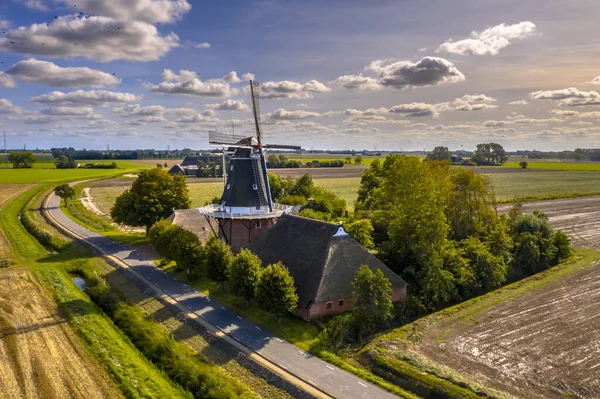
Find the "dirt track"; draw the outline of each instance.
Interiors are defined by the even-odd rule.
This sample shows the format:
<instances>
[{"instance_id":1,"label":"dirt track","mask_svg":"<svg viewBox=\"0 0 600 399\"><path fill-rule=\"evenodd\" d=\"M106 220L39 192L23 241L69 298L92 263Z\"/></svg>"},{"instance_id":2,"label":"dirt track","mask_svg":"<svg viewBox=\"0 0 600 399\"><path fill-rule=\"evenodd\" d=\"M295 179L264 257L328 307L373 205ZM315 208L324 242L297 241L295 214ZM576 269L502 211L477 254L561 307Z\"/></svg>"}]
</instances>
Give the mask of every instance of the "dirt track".
<instances>
[{"instance_id":1,"label":"dirt track","mask_svg":"<svg viewBox=\"0 0 600 399\"><path fill-rule=\"evenodd\" d=\"M600 250L600 196L569 199L526 203L522 209L526 212L530 212L534 210L539 210L546 213L553 227L561 230L571 237L573 245ZM499 212L506 212L510 209L511 205L503 205L498 207Z\"/></svg>"},{"instance_id":2,"label":"dirt track","mask_svg":"<svg viewBox=\"0 0 600 399\"><path fill-rule=\"evenodd\" d=\"M69 328L67 321L58 315L56 306L31 275L27 271L7 269L0 271L0 398L117 398L121 397L117 390L104 379L106 375L89 357Z\"/></svg>"}]
</instances>

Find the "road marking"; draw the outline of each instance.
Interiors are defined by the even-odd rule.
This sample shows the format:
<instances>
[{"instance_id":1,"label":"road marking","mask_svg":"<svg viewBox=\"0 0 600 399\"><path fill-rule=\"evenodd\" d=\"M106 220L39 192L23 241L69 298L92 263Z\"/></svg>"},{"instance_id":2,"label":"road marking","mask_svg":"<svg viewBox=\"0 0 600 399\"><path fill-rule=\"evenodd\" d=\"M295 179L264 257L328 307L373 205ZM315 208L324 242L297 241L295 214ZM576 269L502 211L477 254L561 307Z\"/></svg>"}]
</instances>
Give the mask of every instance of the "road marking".
<instances>
[{"instance_id":1,"label":"road marking","mask_svg":"<svg viewBox=\"0 0 600 399\"><path fill-rule=\"evenodd\" d=\"M279 339L280 338L275 338L278 342L283 343L283 340Z\"/></svg>"},{"instance_id":2,"label":"road marking","mask_svg":"<svg viewBox=\"0 0 600 399\"><path fill-rule=\"evenodd\" d=\"M257 350L256 353L260 355L262 355L262 353L261 352Z\"/></svg>"},{"instance_id":3,"label":"road marking","mask_svg":"<svg viewBox=\"0 0 600 399\"><path fill-rule=\"evenodd\" d=\"M221 309L226 310L226 308L222 306L221 305Z\"/></svg>"},{"instance_id":4,"label":"road marking","mask_svg":"<svg viewBox=\"0 0 600 399\"><path fill-rule=\"evenodd\" d=\"M242 320L242 317L238 316L236 317L241 320Z\"/></svg>"},{"instance_id":5,"label":"road marking","mask_svg":"<svg viewBox=\"0 0 600 399\"><path fill-rule=\"evenodd\" d=\"M215 325L218 329L223 330L223 328L221 326Z\"/></svg>"},{"instance_id":6,"label":"road marking","mask_svg":"<svg viewBox=\"0 0 600 399\"><path fill-rule=\"evenodd\" d=\"M327 368L331 370L335 371L335 368L332 367L328 365L326 365Z\"/></svg>"},{"instance_id":7,"label":"road marking","mask_svg":"<svg viewBox=\"0 0 600 399\"><path fill-rule=\"evenodd\" d=\"M280 363L279 362L279 366L284 369L287 370L288 370L287 367L286 367Z\"/></svg>"},{"instance_id":8,"label":"road marking","mask_svg":"<svg viewBox=\"0 0 600 399\"><path fill-rule=\"evenodd\" d=\"M365 387L369 387L367 385L359 381L357 381L358 383L359 384Z\"/></svg>"},{"instance_id":9,"label":"road marking","mask_svg":"<svg viewBox=\"0 0 600 399\"><path fill-rule=\"evenodd\" d=\"M306 355L303 351L299 351L301 354L305 356Z\"/></svg>"},{"instance_id":10,"label":"road marking","mask_svg":"<svg viewBox=\"0 0 600 399\"><path fill-rule=\"evenodd\" d=\"M262 331L260 327L256 326L255 327L257 330Z\"/></svg>"},{"instance_id":11,"label":"road marking","mask_svg":"<svg viewBox=\"0 0 600 399\"><path fill-rule=\"evenodd\" d=\"M307 382L315 386L316 386L318 385L310 380L307 380Z\"/></svg>"}]
</instances>

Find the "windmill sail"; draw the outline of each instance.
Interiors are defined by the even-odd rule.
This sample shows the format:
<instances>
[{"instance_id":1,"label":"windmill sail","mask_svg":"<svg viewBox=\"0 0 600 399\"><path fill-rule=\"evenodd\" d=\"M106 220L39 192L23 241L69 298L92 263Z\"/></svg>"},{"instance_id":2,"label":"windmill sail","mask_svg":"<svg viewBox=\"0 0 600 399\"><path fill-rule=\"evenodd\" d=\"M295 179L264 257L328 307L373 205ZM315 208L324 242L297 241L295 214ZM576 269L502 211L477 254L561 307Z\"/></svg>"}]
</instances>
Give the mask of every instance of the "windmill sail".
<instances>
[{"instance_id":1,"label":"windmill sail","mask_svg":"<svg viewBox=\"0 0 600 399\"><path fill-rule=\"evenodd\" d=\"M266 193L269 209L272 213L273 206L268 176L266 161L263 150L262 137L262 128L260 115L259 92L260 83L252 80L250 82L250 87L252 95L253 111L255 123L259 154L262 172L261 187Z\"/></svg>"}]
</instances>

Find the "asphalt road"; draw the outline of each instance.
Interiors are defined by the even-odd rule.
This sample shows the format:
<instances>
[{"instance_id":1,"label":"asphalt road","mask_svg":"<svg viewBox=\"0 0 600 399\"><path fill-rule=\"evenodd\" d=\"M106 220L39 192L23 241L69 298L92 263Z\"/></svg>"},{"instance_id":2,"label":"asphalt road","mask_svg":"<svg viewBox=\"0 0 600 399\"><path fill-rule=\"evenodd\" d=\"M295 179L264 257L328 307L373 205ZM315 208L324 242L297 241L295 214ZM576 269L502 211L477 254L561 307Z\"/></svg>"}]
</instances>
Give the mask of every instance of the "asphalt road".
<instances>
[{"instance_id":1,"label":"asphalt road","mask_svg":"<svg viewBox=\"0 0 600 399\"><path fill-rule=\"evenodd\" d=\"M561 230L571 238L573 245L583 247L600 250L600 196L569 199L542 201L537 202L523 203L523 212L531 212L535 210L543 211L548 216L550 224L556 229ZM498 212L505 213L511 208L510 204L498 206Z\"/></svg>"},{"instance_id":2,"label":"asphalt road","mask_svg":"<svg viewBox=\"0 0 600 399\"><path fill-rule=\"evenodd\" d=\"M130 246L116 242L81 226L65 215L60 208L59 198L52 193L48 203L48 211L58 223L83 238L85 242L92 244L122 261L146 279L182 305L245 346L253 350L263 357L299 378L336 398L375 398L380 399L396 398L396 396L378 387L303 351L294 345L271 334L210 298L158 268L151 259L147 259L139 252Z\"/></svg>"}]
</instances>

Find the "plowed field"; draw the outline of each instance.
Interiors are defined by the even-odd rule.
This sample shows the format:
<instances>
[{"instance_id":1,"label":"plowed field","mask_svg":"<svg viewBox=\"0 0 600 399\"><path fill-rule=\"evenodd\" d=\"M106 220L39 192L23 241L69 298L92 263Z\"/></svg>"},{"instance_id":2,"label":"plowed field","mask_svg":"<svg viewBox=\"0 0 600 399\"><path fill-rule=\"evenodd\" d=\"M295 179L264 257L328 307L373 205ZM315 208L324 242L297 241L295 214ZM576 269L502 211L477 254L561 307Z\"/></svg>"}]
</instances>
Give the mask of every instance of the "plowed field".
<instances>
[{"instance_id":1,"label":"plowed field","mask_svg":"<svg viewBox=\"0 0 600 399\"><path fill-rule=\"evenodd\" d=\"M3 270L0 275L0 398L12 399L29 398L117 398L122 397L111 384L103 379L104 373L78 344L66 321L58 315L56 306L30 274L25 271Z\"/></svg>"}]
</instances>

